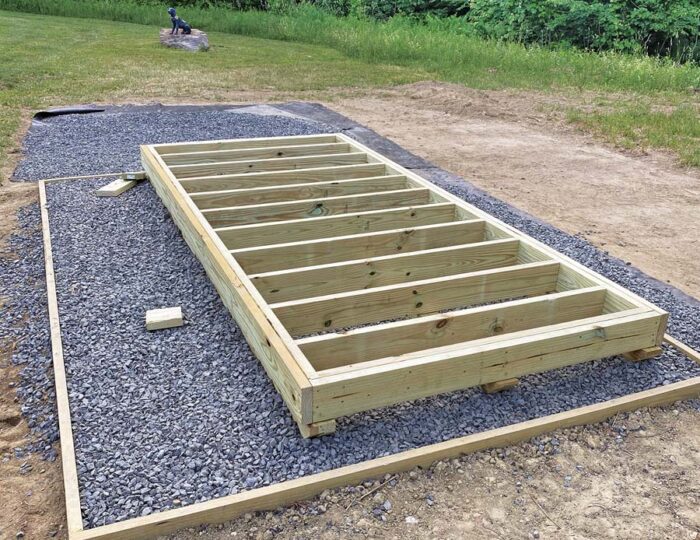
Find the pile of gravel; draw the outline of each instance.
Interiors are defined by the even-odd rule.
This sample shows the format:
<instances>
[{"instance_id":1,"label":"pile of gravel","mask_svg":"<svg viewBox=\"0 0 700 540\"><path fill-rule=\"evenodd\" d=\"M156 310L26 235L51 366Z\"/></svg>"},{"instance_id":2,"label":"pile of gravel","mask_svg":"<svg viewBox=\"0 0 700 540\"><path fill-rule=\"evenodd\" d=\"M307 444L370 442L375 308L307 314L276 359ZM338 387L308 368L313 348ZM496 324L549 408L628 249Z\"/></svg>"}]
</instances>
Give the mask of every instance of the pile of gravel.
<instances>
[{"instance_id":1,"label":"pile of gravel","mask_svg":"<svg viewBox=\"0 0 700 540\"><path fill-rule=\"evenodd\" d=\"M146 182L117 198L96 198L92 191L106 181L94 180L51 184L47 189L63 340L85 525L92 527L242 491L549 414L700 375L700 367L670 349L659 359L633 364L616 357L522 378L520 386L499 394L485 395L478 388L432 397L339 419L337 433L317 439L303 440L281 400L152 188ZM672 312L671 333L698 347L699 343L700 306L580 240L528 217L433 167L422 171L436 183L602 273ZM151 333L145 332L144 315L147 309L181 305L188 321L184 327ZM134 150L131 142L107 136L94 141L104 162L86 161L72 173L88 172ZM270 117L256 119L245 127L246 136L269 135ZM63 139L79 136L91 114L64 124ZM60 147L51 155L46 147L41 154L55 163L63 158ZM40 260L25 260L27 274L38 273ZM121 118L119 124L144 120L137 115ZM290 131L308 129L307 122L288 126ZM204 124L212 113L203 111ZM45 338L34 346L46 347Z\"/></svg>"}]
</instances>

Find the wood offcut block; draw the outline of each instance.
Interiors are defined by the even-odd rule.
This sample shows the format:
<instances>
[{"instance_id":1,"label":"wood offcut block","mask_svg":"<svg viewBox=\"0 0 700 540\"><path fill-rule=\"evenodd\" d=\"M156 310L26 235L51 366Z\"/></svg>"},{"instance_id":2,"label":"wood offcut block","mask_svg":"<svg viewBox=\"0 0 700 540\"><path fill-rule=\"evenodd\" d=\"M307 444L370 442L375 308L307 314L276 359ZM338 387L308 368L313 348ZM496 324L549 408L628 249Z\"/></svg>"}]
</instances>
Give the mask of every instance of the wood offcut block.
<instances>
[{"instance_id":1,"label":"wood offcut block","mask_svg":"<svg viewBox=\"0 0 700 540\"><path fill-rule=\"evenodd\" d=\"M626 360L631 361L641 361L649 359L660 355L663 353L663 349L657 345L653 347L649 347L629 352L623 354Z\"/></svg>"},{"instance_id":2,"label":"wood offcut block","mask_svg":"<svg viewBox=\"0 0 700 540\"><path fill-rule=\"evenodd\" d=\"M96 191L96 195L100 197L114 197L119 195L135 186L137 182L134 180L127 180L120 178L102 187Z\"/></svg>"},{"instance_id":3,"label":"wood offcut block","mask_svg":"<svg viewBox=\"0 0 700 540\"><path fill-rule=\"evenodd\" d=\"M127 172L120 175L119 178L124 180L131 181L138 181L145 180L147 177L145 171L141 171L137 172Z\"/></svg>"},{"instance_id":4,"label":"wood offcut block","mask_svg":"<svg viewBox=\"0 0 700 540\"><path fill-rule=\"evenodd\" d=\"M181 307L172 307L168 308L156 309L147 311L146 316L146 329L150 331L168 328L178 327L183 325L183 317Z\"/></svg>"},{"instance_id":5,"label":"wood offcut block","mask_svg":"<svg viewBox=\"0 0 700 540\"><path fill-rule=\"evenodd\" d=\"M491 394L506 390L516 386L519 381L517 378L510 378L508 379L482 384L481 387L486 394Z\"/></svg>"}]
</instances>

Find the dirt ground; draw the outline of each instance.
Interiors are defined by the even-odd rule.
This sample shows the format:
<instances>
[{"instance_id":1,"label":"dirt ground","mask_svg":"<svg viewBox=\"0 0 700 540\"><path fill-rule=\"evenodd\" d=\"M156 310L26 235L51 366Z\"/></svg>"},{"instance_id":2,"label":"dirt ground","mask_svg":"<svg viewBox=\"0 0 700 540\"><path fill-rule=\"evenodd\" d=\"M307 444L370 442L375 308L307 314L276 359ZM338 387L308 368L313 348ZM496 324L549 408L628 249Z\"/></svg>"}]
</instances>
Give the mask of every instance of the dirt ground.
<instances>
[{"instance_id":1,"label":"dirt ground","mask_svg":"<svg viewBox=\"0 0 700 540\"><path fill-rule=\"evenodd\" d=\"M331 493L287 510L247 516L223 526L180 533L173 538L345 538L355 536L385 538L700 538L700 410L685 405L633 414L604 424L563 431L530 443L439 464L428 470L402 474L358 501L382 482ZM469 90L458 86L426 82L396 88L288 95L232 94L230 103L310 99L321 101L445 169L461 175L496 196L598 246L694 296L700 297L700 261L695 255L700 237L697 209L700 202L700 173L677 168L672 157L658 153L622 152L598 142L565 122L563 109L573 100L545 94ZM8 365L11 344L0 344L0 509L0 538L65 538L60 465L32 457L15 459L13 449L24 444L29 434L15 395L17 369ZM36 199L36 185L7 184L8 170L4 170L0 190L0 243L14 230L16 209Z\"/></svg>"}]
</instances>

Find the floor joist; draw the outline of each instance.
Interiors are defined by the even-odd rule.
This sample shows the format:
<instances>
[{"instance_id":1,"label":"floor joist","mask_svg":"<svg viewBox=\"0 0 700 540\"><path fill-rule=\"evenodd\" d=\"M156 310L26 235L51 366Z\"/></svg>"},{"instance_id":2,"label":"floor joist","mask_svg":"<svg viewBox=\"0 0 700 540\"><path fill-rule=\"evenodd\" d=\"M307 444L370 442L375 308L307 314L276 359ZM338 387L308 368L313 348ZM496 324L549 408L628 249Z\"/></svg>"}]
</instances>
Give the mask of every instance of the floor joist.
<instances>
[{"instance_id":1,"label":"floor joist","mask_svg":"<svg viewBox=\"0 0 700 540\"><path fill-rule=\"evenodd\" d=\"M279 366L265 365L276 385L285 387L287 404L306 435L322 430L313 428L345 414L460 387L484 384L617 353L629 353L661 345L668 314L636 295L438 187L341 133L304 138L223 141L142 147L144 165L163 200L205 267L213 260L221 261L212 278L224 299L245 292L252 301L242 304L226 303L234 317L245 325L252 317L266 323L249 329L247 336L259 345L275 341ZM413 381L406 368L415 360L435 358L435 348L459 346L460 360L446 356L422 373L423 381ZM488 339L490 365L480 371L448 372L479 356ZM371 391L340 399L344 386L355 388L355 383L337 379L358 376ZM294 340L310 334L335 332L333 339ZM567 350L577 339L587 341L580 355ZM307 382L294 381L283 374L298 368ZM610 332L585 326L598 316ZM516 338L524 331L533 343L523 348ZM543 353L537 360L517 357L532 351ZM447 385L439 374L442 365L452 379ZM227 265L235 279L221 278ZM573 333L559 338L562 324ZM272 331L256 336L256 327ZM301 402L288 401L295 394ZM626 320L633 313L640 319Z\"/></svg>"}]
</instances>

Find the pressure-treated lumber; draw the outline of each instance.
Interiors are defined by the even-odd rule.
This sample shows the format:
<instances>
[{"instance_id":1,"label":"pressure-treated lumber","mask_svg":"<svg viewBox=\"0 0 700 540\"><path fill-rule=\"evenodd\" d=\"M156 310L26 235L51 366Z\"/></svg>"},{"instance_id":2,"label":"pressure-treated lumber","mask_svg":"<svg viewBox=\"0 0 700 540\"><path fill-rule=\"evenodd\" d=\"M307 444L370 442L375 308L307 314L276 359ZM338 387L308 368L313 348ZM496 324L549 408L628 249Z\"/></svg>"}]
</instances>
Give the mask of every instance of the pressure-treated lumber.
<instances>
[{"instance_id":1,"label":"pressure-treated lumber","mask_svg":"<svg viewBox=\"0 0 700 540\"><path fill-rule=\"evenodd\" d=\"M627 352L622 355L628 360L633 361L641 361L656 357L663 353L663 349L661 347L655 345L654 346Z\"/></svg>"},{"instance_id":2,"label":"pressure-treated lumber","mask_svg":"<svg viewBox=\"0 0 700 540\"><path fill-rule=\"evenodd\" d=\"M63 353L54 269L49 219L47 208L46 186L44 181L38 181L45 266L48 309L50 328L51 347L59 431L61 447L61 456L66 513L68 531L71 536L83 528L76 460L65 367Z\"/></svg>"},{"instance_id":3,"label":"pressure-treated lumber","mask_svg":"<svg viewBox=\"0 0 700 540\"><path fill-rule=\"evenodd\" d=\"M429 190L422 188L407 189L365 194L331 197L290 202L283 202L255 205L249 205L203 210L202 214L213 227L219 227L306 218L315 218L329 215L342 214L359 210L370 210L383 209L400 206L406 206L431 203Z\"/></svg>"},{"instance_id":4,"label":"pressure-treated lumber","mask_svg":"<svg viewBox=\"0 0 700 540\"><path fill-rule=\"evenodd\" d=\"M308 144L308 145L339 142L335 134L322 134L316 135L286 136L262 138L248 138L229 140L224 140L162 144L158 145L159 155L164 157L173 154L243 149L249 149L269 147Z\"/></svg>"},{"instance_id":5,"label":"pressure-treated lumber","mask_svg":"<svg viewBox=\"0 0 700 540\"><path fill-rule=\"evenodd\" d=\"M182 311L180 306L175 307L163 308L149 310L146 312L145 321L147 331L152 331L182 326L184 324Z\"/></svg>"},{"instance_id":6,"label":"pressure-treated lumber","mask_svg":"<svg viewBox=\"0 0 700 540\"><path fill-rule=\"evenodd\" d=\"M250 275L251 280L268 302L281 302L315 296L365 289L394 284L514 265L518 262L518 251L519 241L514 239L503 239L427 249L332 263ZM458 240L452 236L452 241Z\"/></svg>"},{"instance_id":7,"label":"pressure-treated lumber","mask_svg":"<svg viewBox=\"0 0 700 540\"><path fill-rule=\"evenodd\" d=\"M272 309L293 336L404 317L413 317L442 310L515 297L546 294L555 291L559 262L548 262L527 264L455 275L369 289L287 302L272 304Z\"/></svg>"},{"instance_id":8,"label":"pressure-treated lumber","mask_svg":"<svg viewBox=\"0 0 700 540\"><path fill-rule=\"evenodd\" d=\"M258 224L215 228L215 231L228 249L234 249L278 244L281 238L289 242L320 239L396 229L403 227L413 227L441 223L448 223L455 220L455 206L450 203L433 203L420 206L412 206L346 213L309 219L305 218Z\"/></svg>"},{"instance_id":9,"label":"pressure-treated lumber","mask_svg":"<svg viewBox=\"0 0 700 540\"><path fill-rule=\"evenodd\" d=\"M492 394L507 390L514 387L518 385L520 379L514 378L513 378L492 382L481 385L483 391L488 394Z\"/></svg>"},{"instance_id":10,"label":"pressure-treated lumber","mask_svg":"<svg viewBox=\"0 0 700 540\"><path fill-rule=\"evenodd\" d=\"M254 173L244 173L216 176L208 176L180 179L179 183L187 192L192 193L232 189L240 189L282 186L293 184L355 179L387 175L387 169L385 165L380 163L363 163L358 165L329 166L305 169L299 169Z\"/></svg>"},{"instance_id":11,"label":"pressure-treated lumber","mask_svg":"<svg viewBox=\"0 0 700 540\"><path fill-rule=\"evenodd\" d=\"M422 226L412 228L330 238L234 250L231 253L247 273L260 273L288 269L313 266L367 257L371 257L450 246L456 243L467 244L481 241L484 237L484 224L483 219Z\"/></svg>"},{"instance_id":12,"label":"pressure-treated lumber","mask_svg":"<svg viewBox=\"0 0 700 540\"><path fill-rule=\"evenodd\" d=\"M251 149L235 149L167 154L162 156L164 161L169 166L179 165L204 164L237 161L242 161L254 159L272 159L276 158L347 153L351 150L347 143L323 143L307 145L294 145L276 146Z\"/></svg>"},{"instance_id":13,"label":"pressure-treated lumber","mask_svg":"<svg viewBox=\"0 0 700 540\"><path fill-rule=\"evenodd\" d=\"M179 165L169 167L176 178L194 178L198 177L257 172L264 172L282 170L299 169L367 163L367 156L360 152L351 152L341 154L305 156L288 158L260 159L213 163L209 164Z\"/></svg>"},{"instance_id":14,"label":"pressure-treated lumber","mask_svg":"<svg viewBox=\"0 0 700 540\"><path fill-rule=\"evenodd\" d=\"M206 267L214 255L227 262L238 278L230 283L221 280L217 286L243 290L255 303L233 306L232 313L237 319L236 308L257 311L267 322L287 351L278 358L289 370L299 368L306 378L306 390L296 389L306 416L299 422L302 433L314 433L311 427L344 415L424 395L507 380L528 373L660 345L665 330L667 313L608 280L342 134L311 138L229 141L147 146L142 150L162 165L155 182L178 192L177 205L185 207L213 242L194 252ZM408 366L425 361L436 366L416 369L422 379L404 384ZM361 381L371 393L343 394L343 386ZM485 346L488 350L488 364L473 363ZM520 357L533 350L543 351L541 357ZM449 382L430 372L444 369ZM577 351L576 342L596 338ZM255 336L258 342L269 343L268 336ZM609 324L608 330L586 324Z\"/></svg>"},{"instance_id":15,"label":"pressure-treated lumber","mask_svg":"<svg viewBox=\"0 0 700 540\"><path fill-rule=\"evenodd\" d=\"M244 205L261 204L296 200L313 199L347 195L397 190L411 187L406 177L399 175L389 175L355 179L293 184L282 186L271 186L259 188L237 189L193 193L191 197L199 209L206 209Z\"/></svg>"},{"instance_id":16,"label":"pressure-treated lumber","mask_svg":"<svg viewBox=\"0 0 700 540\"><path fill-rule=\"evenodd\" d=\"M438 314L359 328L340 333L327 333L297 340L297 344L317 371L353 364L385 357L398 356L412 351L432 349L464 342L593 317L602 314L606 292L601 286L575 291L569 291Z\"/></svg>"},{"instance_id":17,"label":"pressure-treated lumber","mask_svg":"<svg viewBox=\"0 0 700 540\"><path fill-rule=\"evenodd\" d=\"M633 315L616 314L606 315L587 320L566 323L546 329L547 339L537 338L542 329L521 332L472 342L469 348L459 344L432 350L428 353L410 353L397 357L375 360L352 366L328 370L314 385L314 422L352 413L458 389L549 370L612 355L620 354L629 349L631 344L642 342L650 346L655 342L659 318L638 308ZM504 362L504 349L508 353Z\"/></svg>"},{"instance_id":18,"label":"pressure-treated lumber","mask_svg":"<svg viewBox=\"0 0 700 540\"><path fill-rule=\"evenodd\" d=\"M95 191L95 195L99 197L115 197L134 187L138 183L134 180L127 180L119 178L100 188Z\"/></svg>"}]
</instances>

